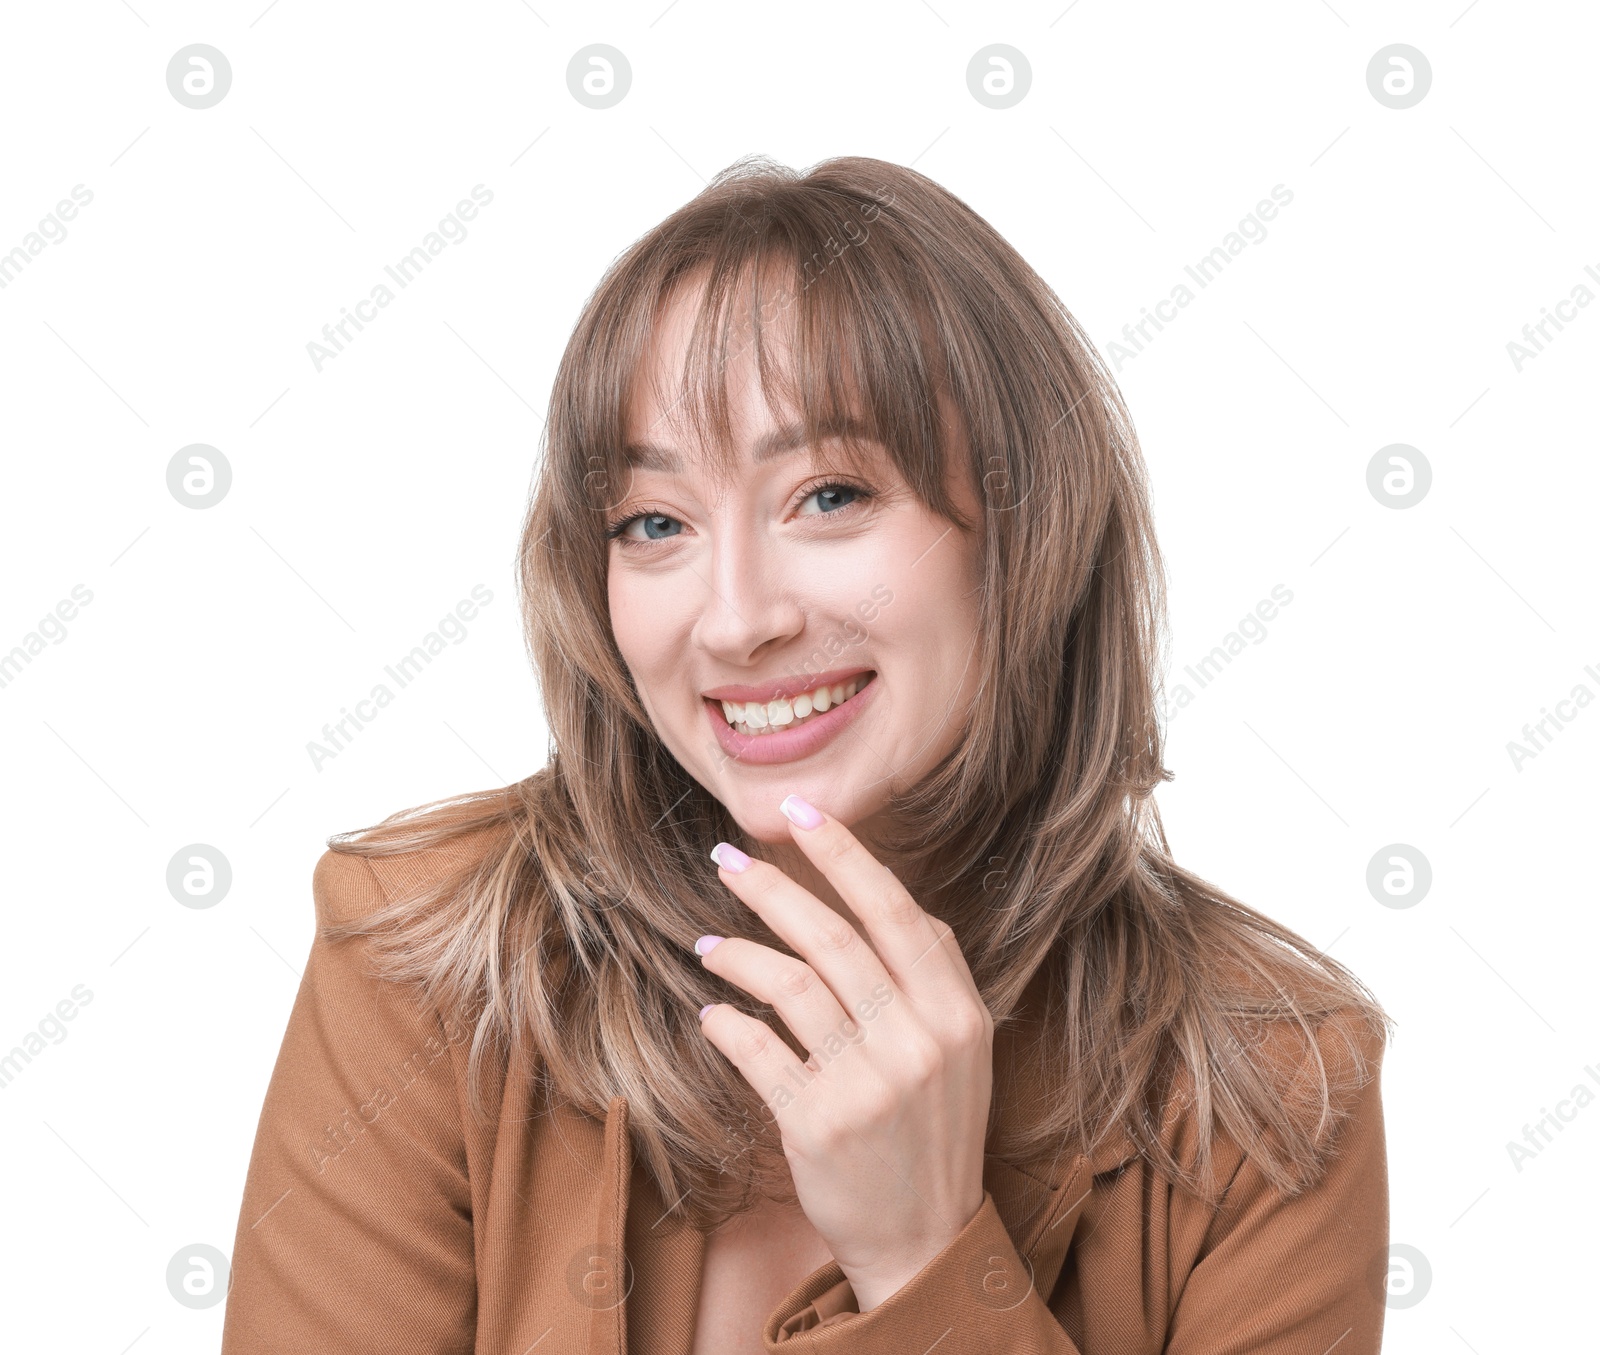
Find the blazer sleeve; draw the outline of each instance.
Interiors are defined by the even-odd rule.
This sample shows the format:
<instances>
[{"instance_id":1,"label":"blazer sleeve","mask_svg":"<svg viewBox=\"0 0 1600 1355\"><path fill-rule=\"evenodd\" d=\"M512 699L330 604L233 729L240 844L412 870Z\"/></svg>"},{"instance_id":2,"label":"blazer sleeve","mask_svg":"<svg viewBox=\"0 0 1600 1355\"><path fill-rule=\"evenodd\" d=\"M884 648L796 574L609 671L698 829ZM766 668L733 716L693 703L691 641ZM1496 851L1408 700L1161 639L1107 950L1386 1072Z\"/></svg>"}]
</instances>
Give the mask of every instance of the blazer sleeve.
<instances>
[{"instance_id":1,"label":"blazer sleeve","mask_svg":"<svg viewBox=\"0 0 1600 1355\"><path fill-rule=\"evenodd\" d=\"M1376 1355L1381 1346L1388 1239L1388 1195L1379 1067L1382 1043L1359 1035L1352 1037L1368 1062L1369 1078L1343 1105L1348 1110L1330 1148L1328 1164L1315 1184L1293 1198L1279 1195L1248 1156L1242 1156L1169 1319L1163 1355L1325 1355ZM940 1355L1113 1355L1077 1345L1030 1279L1030 1271L987 1192L978 1214L921 1272L877 1307L863 1315L835 1266L821 1273L815 1291L799 1290L769 1316L763 1335L767 1350L788 1355L903 1355L936 1347ZM1318 1048L1329 1065L1346 1056L1344 1018L1330 1016L1318 1029ZM1118 1277L1134 1304L1142 1278ZM1084 1306L1107 1305L1108 1297L1083 1294Z\"/></svg>"},{"instance_id":2,"label":"blazer sleeve","mask_svg":"<svg viewBox=\"0 0 1600 1355\"><path fill-rule=\"evenodd\" d=\"M1012 1239L987 1189L980 1210L959 1234L909 1282L867 1313L860 1313L847 1279L839 1278L836 1263L820 1274L825 1287L818 1294L800 1290L768 1317L763 1336L767 1349L789 1355L909 1355L937 1348L939 1355L1094 1355L1080 1350L1030 1282L1031 1270Z\"/></svg>"},{"instance_id":3,"label":"blazer sleeve","mask_svg":"<svg viewBox=\"0 0 1600 1355\"><path fill-rule=\"evenodd\" d=\"M365 937L324 940L318 928L266 1093L246 1177L233 1251L221 1355L303 1351L332 1355L472 1352L475 1334L476 1298L472 1215L455 1059L471 1033L422 1002L414 989L368 976L364 967ZM317 922L358 915L385 901L376 876L364 858L329 851L320 858L312 880Z\"/></svg>"}]
</instances>

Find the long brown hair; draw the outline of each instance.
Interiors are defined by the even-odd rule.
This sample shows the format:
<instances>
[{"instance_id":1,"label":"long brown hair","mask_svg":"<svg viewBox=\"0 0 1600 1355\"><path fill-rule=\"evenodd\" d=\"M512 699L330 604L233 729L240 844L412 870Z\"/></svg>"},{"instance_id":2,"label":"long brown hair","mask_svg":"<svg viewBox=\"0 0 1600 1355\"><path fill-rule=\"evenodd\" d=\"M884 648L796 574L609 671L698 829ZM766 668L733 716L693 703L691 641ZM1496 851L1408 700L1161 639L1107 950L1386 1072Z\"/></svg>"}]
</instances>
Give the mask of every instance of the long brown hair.
<instances>
[{"instance_id":1,"label":"long brown hair","mask_svg":"<svg viewBox=\"0 0 1600 1355\"><path fill-rule=\"evenodd\" d=\"M1287 1194L1305 1187L1319 1169L1342 1090L1309 1041L1322 1016L1353 1014L1351 1075L1366 1076L1357 1045L1387 1039L1389 1019L1356 976L1296 934L1175 864L1150 793L1165 778L1159 710L1165 591L1137 438L1112 376L1060 299L993 228L958 198L914 170L866 157L833 158L803 174L755 156L737 163L614 260L581 313L553 383L543 457L523 530L518 575L526 633L552 735L547 766L514 785L429 804L329 841L335 851L384 857L481 834L462 871L324 935L370 934L380 972L472 1017L472 1061L532 1051L547 1091L596 1116L625 1095L634 1142L663 1197L703 1229L715 1226L762 1194L793 1199L777 1131L744 1078L696 1029L705 1002L737 1002L789 1037L773 1011L704 969L690 947L701 933L746 935L783 947L719 881L706 852L718 839L763 852L660 742L615 644L608 613L605 517L626 481L627 404L663 302L691 281L704 281L680 397L711 455L730 456L723 372L732 354L755 349L763 389L789 399L809 431L864 427L930 509L981 535L983 680L960 742L932 773L891 800L898 868L920 902L952 927L999 1029L1019 1011L1030 982L1042 985L1046 1038L1031 1046L1050 1091L1036 1117L994 1150L1020 1166L1125 1133L1158 1170L1186 1190L1210 1191L1214 1131L1251 1146L1268 1178ZM1161 1144L1151 1110L1183 1074L1199 1120L1199 1158L1181 1163ZM1302 1034L1316 1085L1288 1085L1269 1059L1249 1057L1261 1029L1287 1023ZM981 523L961 520L942 471L961 456L982 503ZM774 361L762 332L783 323L791 360ZM939 417L944 399L959 413L958 431Z\"/></svg>"}]
</instances>

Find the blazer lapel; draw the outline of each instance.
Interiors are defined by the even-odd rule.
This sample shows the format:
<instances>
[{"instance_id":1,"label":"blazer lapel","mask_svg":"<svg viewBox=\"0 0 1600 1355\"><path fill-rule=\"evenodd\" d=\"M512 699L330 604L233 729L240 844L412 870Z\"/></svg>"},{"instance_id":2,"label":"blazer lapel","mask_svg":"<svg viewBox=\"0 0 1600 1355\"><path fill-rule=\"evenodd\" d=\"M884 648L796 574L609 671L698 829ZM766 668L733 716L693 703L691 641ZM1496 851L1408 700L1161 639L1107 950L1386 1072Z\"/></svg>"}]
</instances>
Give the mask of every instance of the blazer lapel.
<instances>
[{"instance_id":1,"label":"blazer lapel","mask_svg":"<svg viewBox=\"0 0 1600 1355\"><path fill-rule=\"evenodd\" d=\"M610 1290L595 1293L587 1350L589 1355L627 1355L626 1299L634 1278L624 1250L632 1170L631 1146L628 1131L628 1102L620 1095L612 1097L605 1123L595 1233L598 1243L592 1274Z\"/></svg>"},{"instance_id":2,"label":"blazer lapel","mask_svg":"<svg viewBox=\"0 0 1600 1355\"><path fill-rule=\"evenodd\" d=\"M983 1183L1019 1253L1028 1264L1034 1287L1044 1296L1051 1292L1062 1269L1075 1227L1089 1196L1089 1159L1077 1154L1069 1157L1053 1177L1040 1177L986 1154Z\"/></svg>"},{"instance_id":3,"label":"blazer lapel","mask_svg":"<svg viewBox=\"0 0 1600 1355\"><path fill-rule=\"evenodd\" d=\"M1057 1284L1079 1224L1092 1198L1095 1178L1138 1156L1137 1148L1119 1126L1089 1151L1063 1149L1050 1163L1015 1167L990 1153L985 1153L984 1182L1019 1253L1031 1268L1034 1286L1046 1300ZM1033 1074L1035 1061L1018 1057L1025 1043L1044 1038L1040 1017L1043 976L1036 973L1015 1016L996 1033L995 1054L996 1132L1003 1133L1044 1112L1046 1095Z\"/></svg>"},{"instance_id":4,"label":"blazer lapel","mask_svg":"<svg viewBox=\"0 0 1600 1355\"><path fill-rule=\"evenodd\" d=\"M1046 1298L1055 1289L1099 1175L1115 1171L1139 1152L1120 1130L1108 1136L1091 1151L1062 1152L1049 1165L1021 1168L985 1152L983 1183L1018 1250L1031 1269L1034 1287ZM597 1241L584 1284L591 1312L586 1355L627 1355L627 1296L635 1276L624 1252L633 1163L628 1126L628 1102L620 1094L610 1101L600 1151L594 1234ZM996 1080L1000 1124L1027 1113L1039 1092L1030 1082L1001 1084ZM996 1045L1001 1063L1010 1063L1009 1040L1018 1033L1015 1029Z\"/></svg>"}]
</instances>

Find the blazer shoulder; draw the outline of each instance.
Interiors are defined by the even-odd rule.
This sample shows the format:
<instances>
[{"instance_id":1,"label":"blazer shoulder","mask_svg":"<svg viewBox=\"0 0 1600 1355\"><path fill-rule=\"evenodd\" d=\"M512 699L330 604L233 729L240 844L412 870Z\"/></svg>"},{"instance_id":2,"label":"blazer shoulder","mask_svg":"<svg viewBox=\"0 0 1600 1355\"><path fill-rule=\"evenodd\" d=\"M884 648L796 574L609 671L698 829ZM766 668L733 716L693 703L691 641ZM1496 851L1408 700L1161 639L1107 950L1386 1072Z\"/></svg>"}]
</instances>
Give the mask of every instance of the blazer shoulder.
<instances>
[{"instance_id":1,"label":"blazer shoulder","mask_svg":"<svg viewBox=\"0 0 1600 1355\"><path fill-rule=\"evenodd\" d=\"M1344 1133L1348 1121L1370 1116L1381 1103L1379 1082L1388 1033L1379 1016L1353 1003L1306 1021L1310 1032L1296 1018L1278 1013L1238 1024L1224 1047L1213 1053L1209 1071L1212 1078L1239 1074L1247 1063L1297 1134L1308 1138L1319 1160ZM1168 1090L1165 1132L1170 1150L1187 1165L1196 1161L1201 1147L1200 1102L1192 1068L1182 1064ZM1228 1128L1213 1120L1211 1134L1227 1173L1241 1167L1252 1151L1285 1147L1278 1127L1255 1115L1247 1126Z\"/></svg>"},{"instance_id":2,"label":"blazer shoulder","mask_svg":"<svg viewBox=\"0 0 1600 1355\"><path fill-rule=\"evenodd\" d=\"M1348 1151L1351 1141L1362 1139L1382 1117L1381 1069L1389 1032L1380 1013L1354 1005L1340 1007L1311 1022L1310 1036L1297 1020L1285 1017L1268 1022L1252 1055L1284 1115L1311 1150L1313 1157L1306 1164L1300 1187L1314 1186L1336 1154ZM1269 1143L1281 1150L1285 1145L1278 1127L1258 1122L1249 1130L1253 1141L1233 1143L1239 1165Z\"/></svg>"},{"instance_id":3,"label":"blazer shoulder","mask_svg":"<svg viewBox=\"0 0 1600 1355\"><path fill-rule=\"evenodd\" d=\"M354 922L401 898L416 897L439 887L449 878L469 869L505 843L506 829L499 824L463 832L436 845L390 855L374 856L329 847L319 858L313 871L313 894L318 924Z\"/></svg>"},{"instance_id":4,"label":"blazer shoulder","mask_svg":"<svg viewBox=\"0 0 1600 1355\"><path fill-rule=\"evenodd\" d=\"M1285 1017L1274 1020L1261 1048L1264 1061L1289 1088L1325 1079L1335 1099L1345 1098L1364 1087L1378 1075L1387 1044L1388 1031L1381 1017L1353 1004L1336 1008L1313 1023L1310 1040L1299 1022Z\"/></svg>"},{"instance_id":5,"label":"blazer shoulder","mask_svg":"<svg viewBox=\"0 0 1600 1355\"><path fill-rule=\"evenodd\" d=\"M388 900L368 860L356 854L336 851L329 848L319 857L313 872L313 898L318 925L357 920L383 906Z\"/></svg>"},{"instance_id":6,"label":"blazer shoulder","mask_svg":"<svg viewBox=\"0 0 1600 1355\"><path fill-rule=\"evenodd\" d=\"M1226 964L1219 965L1212 981L1238 1013L1230 1021L1230 1031L1219 1056L1224 1065L1245 1058L1282 1089L1291 1102L1324 1079L1336 1098L1363 1088L1378 1071L1387 1045L1390 1020L1375 1003L1364 1002L1354 990L1331 994L1327 986L1303 981L1290 974L1264 975Z\"/></svg>"}]
</instances>

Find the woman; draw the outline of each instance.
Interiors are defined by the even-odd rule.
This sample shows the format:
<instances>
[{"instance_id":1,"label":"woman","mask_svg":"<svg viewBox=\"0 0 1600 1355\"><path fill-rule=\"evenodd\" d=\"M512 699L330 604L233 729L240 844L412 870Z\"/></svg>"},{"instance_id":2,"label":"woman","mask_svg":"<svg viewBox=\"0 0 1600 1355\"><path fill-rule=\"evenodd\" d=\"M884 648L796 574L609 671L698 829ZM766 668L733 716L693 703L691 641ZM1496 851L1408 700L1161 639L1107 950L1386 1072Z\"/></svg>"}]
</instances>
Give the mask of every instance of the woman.
<instances>
[{"instance_id":1,"label":"woman","mask_svg":"<svg viewBox=\"0 0 1600 1355\"><path fill-rule=\"evenodd\" d=\"M904 1352L1375 1351L1382 1327L1388 1201L1378 1072L1388 1019L1357 978L1297 936L1173 863L1150 794L1161 779L1157 645L1164 595L1137 441L1112 379L1055 295L982 218L920 174L876 160L846 157L799 175L760 159L740 162L618 258L583 311L560 368L520 559L525 620L553 736L548 766L515 785L402 814L330 844L313 877L319 929L269 1089L239 1219L224 1355L275 1348L328 1351Z\"/></svg>"}]
</instances>

